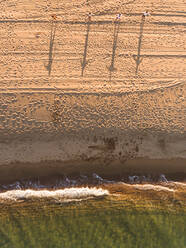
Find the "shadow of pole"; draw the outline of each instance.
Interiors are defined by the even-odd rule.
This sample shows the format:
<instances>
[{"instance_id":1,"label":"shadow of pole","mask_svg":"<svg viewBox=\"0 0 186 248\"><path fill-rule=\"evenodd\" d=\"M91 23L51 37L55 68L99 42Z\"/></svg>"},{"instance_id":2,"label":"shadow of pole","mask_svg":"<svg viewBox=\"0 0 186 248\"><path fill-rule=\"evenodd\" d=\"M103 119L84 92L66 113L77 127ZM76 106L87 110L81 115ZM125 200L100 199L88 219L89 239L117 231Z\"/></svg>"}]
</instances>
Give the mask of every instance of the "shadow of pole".
<instances>
[{"instance_id":1,"label":"shadow of pole","mask_svg":"<svg viewBox=\"0 0 186 248\"><path fill-rule=\"evenodd\" d=\"M83 59L81 62L81 68L82 68L81 72L81 76L83 77L85 68L88 63L87 58L87 56L88 42L90 29L91 21L88 21L87 26L87 28L85 40L84 50Z\"/></svg>"},{"instance_id":2,"label":"shadow of pole","mask_svg":"<svg viewBox=\"0 0 186 248\"><path fill-rule=\"evenodd\" d=\"M134 59L136 63L136 69L135 73L136 75L138 74L139 66L143 59L142 57L141 59L141 47L142 45L143 31L145 21L145 17L143 15L142 17L140 27L140 32L138 46L138 53L137 55L133 55Z\"/></svg>"},{"instance_id":3,"label":"shadow of pole","mask_svg":"<svg viewBox=\"0 0 186 248\"><path fill-rule=\"evenodd\" d=\"M110 72L109 78L111 82L112 72L117 70L116 69L114 66L115 61L115 57L117 45L119 31L120 25L120 21L115 21L114 26L113 42L113 46L112 53L111 63L109 67L108 68L108 69Z\"/></svg>"},{"instance_id":4,"label":"shadow of pole","mask_svg":"<svg viewBox=\"0 0 186 248\"><path fill-rule=\"evenodd\" d=\"M48 71L48 75L50 76L51 74L53 59L53 55L54 43L56 31L56 24L57 26L56 22L52 21L51 32L50 37L49 52L48 65L45 66Z\"/></svg>"}]
</instances>

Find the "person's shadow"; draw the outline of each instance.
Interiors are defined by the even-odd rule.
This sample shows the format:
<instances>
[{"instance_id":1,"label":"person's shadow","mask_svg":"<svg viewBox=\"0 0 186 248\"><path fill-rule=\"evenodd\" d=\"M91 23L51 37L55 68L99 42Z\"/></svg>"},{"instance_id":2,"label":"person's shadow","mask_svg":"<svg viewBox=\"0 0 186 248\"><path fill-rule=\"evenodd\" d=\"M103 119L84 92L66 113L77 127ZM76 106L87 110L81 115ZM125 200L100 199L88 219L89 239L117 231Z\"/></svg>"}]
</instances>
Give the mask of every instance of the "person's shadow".
<instances>
[{"instance_id":1,"label":"person's shadow","mask_svg":"<svg viewBox=\"0 0 186 248\"><path fill-rule=\"evenodd\" d=\"M81 75L83 78L85 68L87 65L88 64L87 55L88 44L89 36L91 22L90 19L87 23L87 29L85 39L84 51L83 56L83 60L81 62L81 69L82 67L81 71Z\"/></svg>"},{"instance_id":2,"label":"person's shadow","mask_svg":"<svg viewBox=\"0 0 186 248\"><path fill-rule=\"evenodd\" d=\"M48 75L50 76L51 75L52 67L53 59L53 55L54 43L56 31L56 24L57 26L56 22L53 21L52 24L51 28L50 41L49 48L48 61L48 65L45 65L45 67L48 71Z\"/></svg>"},{"instance_id":3,"label":"person's shadow","mask_svg":"<svg viewBox=\"0 0 186 248\"><path fill-rule=\"evenodd\" d=\"M143 31L145 21L145 17L143 15L142 17L140 27L140 32L138 44L138 51L137 55L133 55L133 57L136 63L136 68L135 72L136 76L138 74L139 66L143 59L142 57L141 59L141 47L142 45Z\"/></svg>"},{"instance_id":4,"label":"person's shadow","mask_svg":"<svg viewBox=\"0 0 186 248\"><path fill-rule=\"evenodd\" d=\"M112 72L116 71L116 68L114 66L115 61L115 57L117 45L119 31L120 25L120 21L118 20L119 21L115 21L114 26L113 42L112 54L111 63L109 67L107 67L110 73L109 76L110 82L112 77Z\"/></svg>"}]
</instances>

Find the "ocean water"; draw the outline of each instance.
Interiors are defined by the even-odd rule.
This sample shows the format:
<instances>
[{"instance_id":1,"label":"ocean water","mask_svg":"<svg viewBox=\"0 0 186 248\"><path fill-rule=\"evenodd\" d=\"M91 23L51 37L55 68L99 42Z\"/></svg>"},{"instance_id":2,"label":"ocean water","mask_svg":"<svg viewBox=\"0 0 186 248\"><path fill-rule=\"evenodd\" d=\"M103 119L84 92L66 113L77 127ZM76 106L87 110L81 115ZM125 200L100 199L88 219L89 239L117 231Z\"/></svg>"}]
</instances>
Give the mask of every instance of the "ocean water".
<instances>
[{"instance_id":1,"label":"ocean water","mask_svg":"<svg viewBox=\"0 0 186 248\"><path fill-rule=\"evenodd\" d=\"M56 188L42 188L37 187L23 188L16 186L9 185L9 189L0 191L0 247L5 248L49 247L56 248L60 247L75 248L79 247L83 248L100 247L153 248L179 248L186 248L186 208L185 199L186 184L180 182L142 183L104 182L96 185L60 187Z\"/></svg>"},{"instance_id":2,"label":"ocean water","mask_svg":"<svg viewBox=\"0 0 186 248\"><path fill-rule=\"evenodd\" d=\"M46 205L44 209L34 206L30 207L30 213L25 214L23 210L18 210L10 211L7 216L1 216L0 229L0 247L20 248L25 247L75 247L124 247L128 248L141 247L156 247L182 248L186 247L186 232L185 227L186 219L186 215L182 213L171 213L159 211L146 210L122 209L104 208L100 201L101 206L99 209L83 208L78 208L78 206L70 208L64 206Z\"/></svg>"}]
</instances>

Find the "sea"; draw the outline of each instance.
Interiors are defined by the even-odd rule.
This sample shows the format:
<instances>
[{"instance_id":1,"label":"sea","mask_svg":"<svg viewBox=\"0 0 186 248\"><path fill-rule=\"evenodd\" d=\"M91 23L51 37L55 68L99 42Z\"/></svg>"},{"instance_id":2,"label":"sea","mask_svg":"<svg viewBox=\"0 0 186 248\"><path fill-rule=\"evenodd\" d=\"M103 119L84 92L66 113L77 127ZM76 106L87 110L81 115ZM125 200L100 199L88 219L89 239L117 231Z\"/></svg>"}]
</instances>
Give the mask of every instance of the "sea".
<instances>
[{"instance_id":1,"label":"sea","mask_svg":"<svg viewBox=\"0 0 186 248\"><path fill-rule=\"evenodd\" d=\"M50 248L108 248L179 248L186 248L186 182L174 181L168 180L165 175L160 175L156 181L149 176L130 175L127 180L116 180L106 179L101 177L95 173L91 175L81 175L74 177L57 177L52 181L42 180L38 178L30 180L18 181L8 184L0 185L0 247L3 248L41 248L45 247Z\"/></svg>"}]
</instances>

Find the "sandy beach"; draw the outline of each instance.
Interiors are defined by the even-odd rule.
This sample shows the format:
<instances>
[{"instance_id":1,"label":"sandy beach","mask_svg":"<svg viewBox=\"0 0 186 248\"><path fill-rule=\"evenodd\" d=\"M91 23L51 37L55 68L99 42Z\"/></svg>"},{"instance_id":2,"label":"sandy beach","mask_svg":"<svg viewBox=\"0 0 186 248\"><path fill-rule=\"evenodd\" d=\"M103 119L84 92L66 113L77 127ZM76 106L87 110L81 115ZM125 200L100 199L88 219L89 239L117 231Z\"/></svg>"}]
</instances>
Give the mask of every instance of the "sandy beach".
<instances>
[{"instance_id":1,"label":"sandy beach","mask_svg":"<svg viewBox=\"0 0 186 248\"><path fill-rule=\"evenodd\" d=\"M71 171L70 166L78 171L87 166L92 171L99 167L116 169L125 172L136 172L136 165L140 172L152 170L157 172L186 173L186 108L185 104L186 80L186 25L185 21L186 13L186 3L182 0L149 0L128 0L124 1L114 0L99 1L95 0L67 1L53 1L14 0L0 2L1 9L0 18L0 61L1 65L0 78L0 180L24 177L24 173L36 175L41 173L40 169L53 173L61 173ZM145 18L141 15L147 9L151 15ZM116 21L117 13L122 13L121 19ZM92 14L89 20L88 13Z\"/></svg>"}]
</instances>

